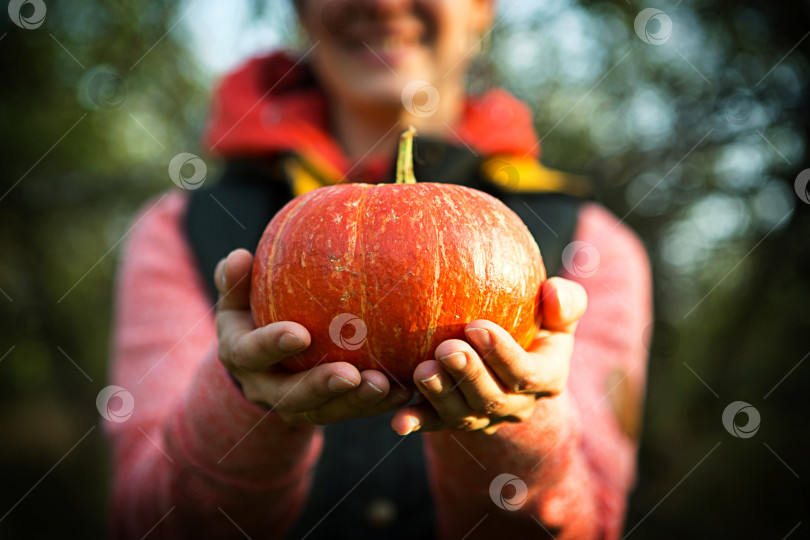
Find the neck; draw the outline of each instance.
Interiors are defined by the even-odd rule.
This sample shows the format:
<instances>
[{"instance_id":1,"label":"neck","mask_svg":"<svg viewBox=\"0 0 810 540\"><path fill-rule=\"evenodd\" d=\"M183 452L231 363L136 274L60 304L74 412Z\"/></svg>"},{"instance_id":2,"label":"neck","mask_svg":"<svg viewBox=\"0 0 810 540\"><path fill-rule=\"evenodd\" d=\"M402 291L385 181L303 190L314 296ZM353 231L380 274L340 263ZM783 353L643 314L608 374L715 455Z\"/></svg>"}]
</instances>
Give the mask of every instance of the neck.
<instances>
[{"instance_id":1,"label":"neck","mask_svg":"<svg viewBox=\"0 0 810 540\"><path fill-rule=\"evenodd\" d=\"M330 104L332 131L352 164L371 158L390 155L396 147L401 133L413 124L420 134L442 139L449 139L453 137L452 128L460 121L463 114L465 99L463 85L454 85L454 87L440 89L441 98L438 109L429 117L420 117L410 114L400 103L382 104L372 104L333 99Z\"/></svg>"}]
</instances>

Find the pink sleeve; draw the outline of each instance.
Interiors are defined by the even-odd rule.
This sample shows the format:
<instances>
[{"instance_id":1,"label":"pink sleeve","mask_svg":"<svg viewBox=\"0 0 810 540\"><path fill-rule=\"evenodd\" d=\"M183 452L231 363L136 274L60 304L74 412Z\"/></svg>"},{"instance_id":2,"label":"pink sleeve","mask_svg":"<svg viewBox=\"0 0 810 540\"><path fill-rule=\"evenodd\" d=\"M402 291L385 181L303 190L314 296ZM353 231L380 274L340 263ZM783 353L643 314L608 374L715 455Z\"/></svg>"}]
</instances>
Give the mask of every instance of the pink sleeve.
<instances>
[{"instance_id":1,"label":"pink sleeve","mask_svg":"<svg viewBox=\"0 0 810 540\"><path fill-rule=\"evenodd\" d=\"M577 329L567 391L553 399L540 400L531 420L518 424L507 424L491 437L477 432L440 432L426 435L425 442L432 488L436 499L439 531L441 538L541 537L551 531L557 539L614 539L620 536L628 493L635 479L636 441L625 433L611 407L617 393L643 395L648 352L644 344L643 332L652 320L650 267L645 251L637 237L611 214L593 203L582 206L575 238L586 250L562 276L580 282L587 290L589 306ZM599 255L595 273L588 275L593 268L582 257ZM524 498L519 497L522 485L528 487ZM501 477L501 485L492 482L502 474L513 475Z\"/></svg>"},{"instance_id":2,"label":"pink sleeve","mask_svg":"<svg viewBox=\"0 0 810 540\"><path fill-rule=\"evenodd\" d=\"M273 413L248 402L217 360L214 311L184 237L182 219L187 201L184 193L171 192L146 205L137 218L119 267L112 358L111 382L132 395L135 406L128 420L122 409L117 421L105 422L114 452L114 478L112 520L115 538L140 538L154 528L150 535L161 538L242 537L240 530L255 537L278 538L291 526L304 504L323 439L320 429L309 426L290 427ZM107 404L112 413L128 403L121 392Z\"/></svg>"}]
</instances>

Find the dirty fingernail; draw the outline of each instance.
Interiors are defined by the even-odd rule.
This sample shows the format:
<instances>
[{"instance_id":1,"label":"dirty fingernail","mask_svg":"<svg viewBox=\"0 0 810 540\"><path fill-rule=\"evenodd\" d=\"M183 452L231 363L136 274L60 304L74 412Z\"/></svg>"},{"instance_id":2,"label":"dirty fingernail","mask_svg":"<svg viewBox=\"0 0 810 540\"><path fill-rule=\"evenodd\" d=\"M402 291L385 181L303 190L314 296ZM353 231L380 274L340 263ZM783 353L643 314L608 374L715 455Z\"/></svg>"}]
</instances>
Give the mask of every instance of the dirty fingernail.
<instances>
[{"instance_id":1,"label":"dirty fingernail","mask_svg":"<svg viewBox=\"0 0 810 540\"><path fill-rule=\"evenodd\" d=\"M368 385L378 393L381 394L383 393L383 390L378 387L369 381L366 381Z\"/></svg>"},{"instance_id":2,"label":"dirty fingernail","mask_svg":"<svg viewBox=\"0 0 810 540\"><path fill-rule=\"evenodd\" d=\"M328 382L328 386L331 391L337 392L341 392L350 390L356 387L354 383L344 378L337 375L334 375L329 378Z\"/></svg>"},{"instance_id":3,"label":"dirty fingernail","mask_svg":"<svg viewBox=\"0 0 810 540\"><path fill-rule=\"evenodd\" d=\"M298 351L304 348L305 346L304 342L299 338L293 334L289 332L284 332L279 338L278 342L278 346L282 351L287 352L293 352Z\"/></svg>"},{"instance_id":4,"label":"dirty fingernail","mask_svg":"<svg viewBox=\"0 0 810 540\"><path fill-rule=\"evenodd\" d=\"M432 392L437 393L441 392L442 388L442 385L440 380L438 374L434 374L434 375L426 379L420 381L426 388Z\"/></svg>"}]
</instances>

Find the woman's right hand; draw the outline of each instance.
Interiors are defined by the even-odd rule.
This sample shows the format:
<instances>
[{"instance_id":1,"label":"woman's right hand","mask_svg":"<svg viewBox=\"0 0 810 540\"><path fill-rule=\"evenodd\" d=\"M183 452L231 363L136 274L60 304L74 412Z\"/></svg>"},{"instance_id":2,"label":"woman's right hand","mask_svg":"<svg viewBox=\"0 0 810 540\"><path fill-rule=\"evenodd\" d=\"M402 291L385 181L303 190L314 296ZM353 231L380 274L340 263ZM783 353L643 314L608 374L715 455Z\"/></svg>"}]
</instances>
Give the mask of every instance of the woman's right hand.
<instances>
[{"instance_id":1,"label":"woman's right hand","mask_svg":"<svg viewBox=\"0 0 810 540\"><path fill-rule=\"evenodd\" d=\"M219 360L240 384L245 397L250 401L275 411L287 422L309 422L315 424L329 424L353 418L374 416L399 408L410 400L413 391L396 386L392 388L387 377L382 372L375 370L358 371L357 367L345 362L322 363L311 369L301 372L292 372L281 366L279 362L307 348L311 339L308 330L298 323L287 321L276 322L256 329L250 310L249 295L253 257L247 250L240 249L232 252L218 264L215 273L215 280L220 296L217 306L216 321L219 343L218 352Z\"/></svg>"}]
</instances>

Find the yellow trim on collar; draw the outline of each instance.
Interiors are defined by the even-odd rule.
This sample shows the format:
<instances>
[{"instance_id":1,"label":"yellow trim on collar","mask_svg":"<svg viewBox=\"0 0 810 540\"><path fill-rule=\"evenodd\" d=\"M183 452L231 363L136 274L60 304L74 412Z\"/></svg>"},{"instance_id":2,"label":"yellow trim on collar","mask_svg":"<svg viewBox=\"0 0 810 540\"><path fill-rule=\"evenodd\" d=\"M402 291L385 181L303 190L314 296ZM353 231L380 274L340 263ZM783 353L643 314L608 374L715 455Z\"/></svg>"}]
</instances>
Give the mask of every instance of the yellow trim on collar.
<instances>
[{"instance_id":1,"label":"yellow trim on collar","mask_svg":"<svg viewBox=\"0 0 810 540\"><path fill-rule=\"evenodd\" d=\"M584 178L545 167L534 158L525 158L502 154L491 156L483 161L481 169L483 177L508 192L537 192L548 191L580 194L587 191L584 187L585 182Z\"/></svg>"},{"instance_id":2,"label":"yellow trim on collar","mask_svg":"<svg viewBox=\"0 0 810 540\"><path fill-rule=\"evenodd\" d=\"M286 173L291 182L291 187L294 197L302 195L320 187L326 186L331 184L323 181L309 171L296 156L292 156L287 159L285 159L283 165Z\"/></svg>"}]
</instances>

